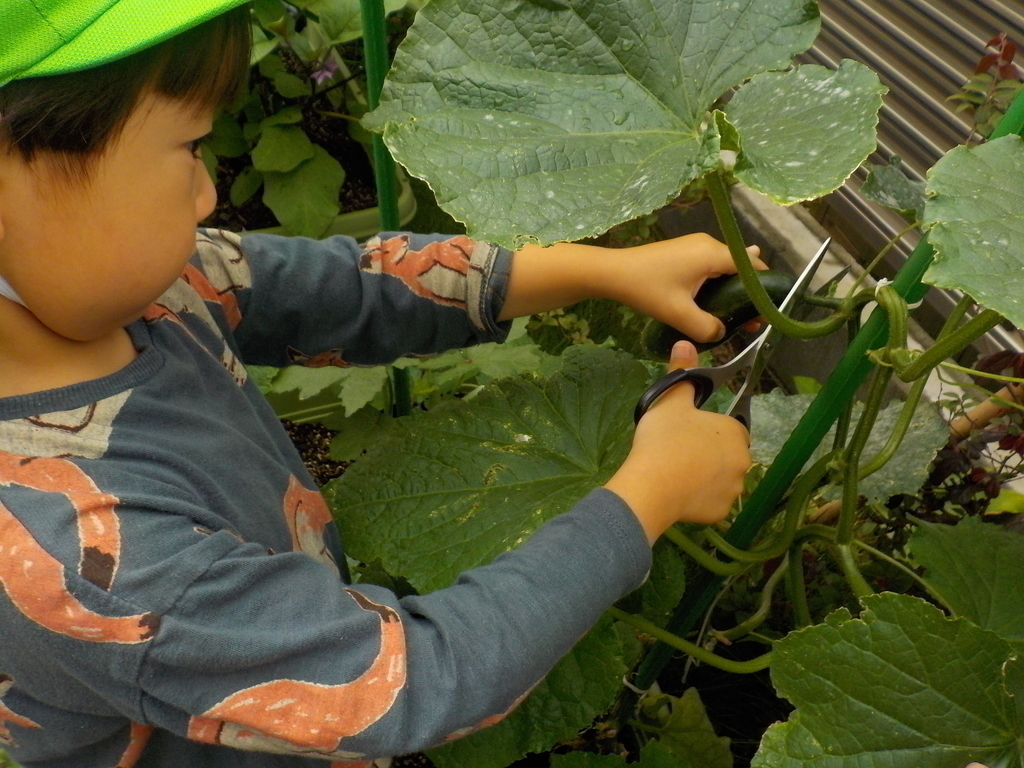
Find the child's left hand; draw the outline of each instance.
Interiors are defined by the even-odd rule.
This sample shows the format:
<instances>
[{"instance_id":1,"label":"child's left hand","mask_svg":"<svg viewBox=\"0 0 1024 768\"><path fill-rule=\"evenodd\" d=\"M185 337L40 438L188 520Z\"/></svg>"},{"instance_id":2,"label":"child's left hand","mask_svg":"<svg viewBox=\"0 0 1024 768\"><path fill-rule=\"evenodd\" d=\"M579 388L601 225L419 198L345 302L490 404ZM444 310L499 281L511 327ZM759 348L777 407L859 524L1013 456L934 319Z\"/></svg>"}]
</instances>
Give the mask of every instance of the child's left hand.
<instances>
[{"instance_id":1,"label":"child's left hand","mask_svg":"<svg viewBox=\"0 0 1024 768\"><path fill-rule=\"evenodd\" d=\"M694 234L617 251L620 264L609 288L609 297L671 326L699 341L713 341L721 338L725 329L721 321L699 308L693 299L705 280L727 274L734 274L736 269L727 246L707 234ZM767 269L757 256L761 253L756 245L747 249L756 268Z\"/></svg>"},{"instance_id":2,"label":"child's left hand","mask_svg":"<svg viewBox=\"0 0 1024 768\"><path fill-rule=\"evenodd\" d=\"M613 299L669 325L700 342L719 339L725 331L722 321L696 307L694 297L706 279L737 272L727 245L706 234L693 234L625 249L610 249L572 243L561 243L546 247L529 245L514 254L506 302L499 316L503 320L555 309L589 298ZM748 249L758 270L768 268L757 257L759 249L753 245Z\"/></svg>"}]
</instances>

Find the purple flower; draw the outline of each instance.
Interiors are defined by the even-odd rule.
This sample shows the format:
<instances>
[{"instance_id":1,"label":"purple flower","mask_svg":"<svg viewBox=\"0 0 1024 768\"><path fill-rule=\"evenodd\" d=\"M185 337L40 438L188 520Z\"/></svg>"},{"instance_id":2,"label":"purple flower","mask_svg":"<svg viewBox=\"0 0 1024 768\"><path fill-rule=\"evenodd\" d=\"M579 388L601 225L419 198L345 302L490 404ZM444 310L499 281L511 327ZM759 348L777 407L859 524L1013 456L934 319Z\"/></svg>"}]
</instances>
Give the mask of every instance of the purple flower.
<instances>
[{"instance_id":1,"label":"purple flower","mask_svg":"<svg viewBox=\"0 0 1024 768\"><path fill-rule=\"evenodd\" d=\"M317 85L323 85L323 83L333 77L338 72L338 66L336 62L332 60L328 60L316 71L311 76L314 81L316 81Z\"/></svg>"}]
</instances>

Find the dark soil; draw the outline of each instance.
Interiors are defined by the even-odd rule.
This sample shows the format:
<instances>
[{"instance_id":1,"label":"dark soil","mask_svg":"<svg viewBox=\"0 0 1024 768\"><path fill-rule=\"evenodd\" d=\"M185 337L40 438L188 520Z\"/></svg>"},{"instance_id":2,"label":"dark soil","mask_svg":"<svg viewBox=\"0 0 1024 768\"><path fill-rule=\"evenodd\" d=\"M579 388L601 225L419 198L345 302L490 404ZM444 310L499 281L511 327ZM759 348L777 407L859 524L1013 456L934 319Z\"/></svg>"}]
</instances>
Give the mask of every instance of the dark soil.
<instances>
[{"instance_id":1,"label":"dark soil","mask_svg":"<svg viewBox=\"0 0 1024 768\"><path fill-rule=\"evenodd\" d=\"M330 442L337 433L320 424L314 423L299 424L282 420L284 427L301 455L308 470L320 487L329 481L342 475L351 462L338 462L330 459Z\"/></svg>"}]
</instances>

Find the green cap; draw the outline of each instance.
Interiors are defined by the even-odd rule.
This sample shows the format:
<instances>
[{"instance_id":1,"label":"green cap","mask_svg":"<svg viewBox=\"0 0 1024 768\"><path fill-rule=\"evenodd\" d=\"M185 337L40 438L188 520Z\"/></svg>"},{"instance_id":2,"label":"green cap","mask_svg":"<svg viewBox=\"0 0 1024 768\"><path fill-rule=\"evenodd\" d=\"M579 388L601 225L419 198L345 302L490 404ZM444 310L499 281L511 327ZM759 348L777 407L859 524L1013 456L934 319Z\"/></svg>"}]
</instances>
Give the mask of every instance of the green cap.
<instances>
[{"instance_id":1,"label":"green cap","mask_svg":"<svg viewBox=\"0 0 1024 768\"><path fill-rule=\"evenodd\" d=\"M15 79L59 74L90 68L128 55L156 44L242 4L248 0L0 0L0 88Z\"/></svg>"}]
</instances>

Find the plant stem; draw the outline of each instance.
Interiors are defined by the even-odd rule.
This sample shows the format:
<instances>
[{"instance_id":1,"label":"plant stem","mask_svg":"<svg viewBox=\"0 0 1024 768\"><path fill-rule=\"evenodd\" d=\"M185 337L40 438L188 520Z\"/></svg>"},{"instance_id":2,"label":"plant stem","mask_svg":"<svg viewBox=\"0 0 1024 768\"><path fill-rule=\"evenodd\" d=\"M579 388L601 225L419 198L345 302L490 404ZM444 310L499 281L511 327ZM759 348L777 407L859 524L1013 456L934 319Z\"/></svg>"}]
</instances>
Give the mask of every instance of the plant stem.
<instances>
[{"instance_id":1,"label":"plant stem","mask_svg":"<svg viewBox=\"0 0 1024 768\"><path fill-rule=\"evenodd\" d=\"M840 310L844 308L844 299L826 296L819 296L809 293L802 296L800 300L802 304L830 309L836 311Z\"/></svg>"},{"instance_id":2,"label":"plant stem","mask_svg":"<svg viewBox=\"0 0 1024 768\"><path fill-rule=\"evenodd\" d=\"M304 423L304 421L314 421L319 418L330 415L342 409L342 405L339 401L334 403L298 410L283 414L278 414L278 418L296 423Z\"/></svg>"},{"instance_id":3,"label":"plant stem","mask_svg":"<svg viewBox=\"0 0 1024 768\"><path fill-rule=\"evenodd\" d=\"M663 535L671 541L699 564L705 568L717 574L724 575L731 575L737 573L745 567L743 563L739 562L728 563L717 559L713 555L702 548L683 533L674 527L670 527Z\"/></svg>"},{"instance_id":4,"label":"plant stem","mask_svg":"<svg viewBox=\"0 0 1024 768\"><path fill-rule=\"evenodd\" d=\"M316 110L318 114L359 123L360 119L350 115L331 111L321 110Z\"/></svg>"},{"instance_id":5,"label":"plant stem","mask_svg":"<svg viewBox=\"0 0 1024 768\"><path fill-rule=\"evenodd\" d=\"M883 448L869 461L858 468L858 479L863 479L879 470L892 459L902 442L907 432L928 381L925 376L915 381L909 392L892 433Z\"/></svg>"},{"instance_id":6,"label":"plant stem","mask_svg":"<svg viewBox=\"0 0 1024 768\"><path fill-rule=\"evenodd\" d=\"M877 418L892 372L890 368L876 368L859 422L844 456L844 480L842 492L842 508L837 529L837 545L846 546L851 542L857 515L858 494L858 466L861 454L866 444Z\"/></svg>"},{"instance_id":7,"label":"plant stem","mask_svg":"<svg viewBox=\"0 0 1024 768\"><path fill-rule=\"evenodd\" d=\"M761 593L761 599L757 610L748 618L731 629L715 633L716 635L727 640L735 640L753 631L763 624L769 615L774 594L777 586L787 572L789 555L787 554L766 582Z\"/></svg>"},{"instance_id":8,"label":"plant stem","mask_svg":"<svg viewBox=\"0 0 1024 768\"><path fill-rule=\"evenodd\" d=\"M875 593L865 580L858 567L850 544L836 544L835 549L840 567L847 581L857 598L867 597Z\"/></svg>"},{"instance_id":9,"label":"plant stem","mask_svg":"<svg viewBox=\"0 0 1024 768\"><path fill-rule=\"evenodd\" d=\"M835 457L835 453L829 453L821 458L797 480L786 506L783 528L774 541L766 542L763 546L747 551L736 548L710 528L704 532L708 540L725 554L740 562L764 562L784 555L790 547L795 534L811 496Z\"/></svg>"},{"instance_id":10,"label":"plant stem","mask_svg":"<svg viewBox=\"0 0 1024 768\"><path fill-rule=\"evenodd\" d=\"M812 622L806 597L806 589L803 568L803 553L804 543L798 542L790 549L788 566L786 570L787 578L787 588L794 610L796 628L811 626Z\"/></svg>"},{"instance_id":11,"label":"plant stem","mask_svg":"<svg viewBox=\"0 0 1024 768\"><path fill-rule=\"evenodd\" d=\"M613 617L630 625L668 645L684 652L709 665L728 672L747 674L763 670L770 665L772 651L753 659L742 662L726 659L663 629L643 618L614 607L607 609Z\"/></svg>"},{"instance_id":12,"label":"plant stem","mask_svg":"<svg viewBox=\"0 0 1024 768\"><path fill-rule=\"evenodd\" d=\"M392 401L393 416L397 417L408 416L412 409L412 395L411 378L409 370L405 368L391 367Z\"/></svg>"},{"instance_id":13,"label":"plant stem","mask_svg":"<svg viewBox=\"0 0 1024 768\"><path fill-rule=\"evenodd\" d=\"M922 222L914 222L903 230L895 235L887 243L879 252L869 265L866 267L856 279L850 291L851 297L857 291L864 281L878 265L889 251L904 237L912 231L920 226Z\"/></svg>"},{"instance_id":14,"label":"plant stem","mask_svg":"<svg viewBox=\"0 0 1024 768\"><path fill-rule=\"evenodd\" d=\"M732 208L723 172L714 170L704 177L716 216L746 291L764 320L785 335L804 339L821 337L833 333L847 321L848 315L838 313L823 320L810 323L796 321L779 311L759 281L744 242L735 214Z\"/></svg>"},{"instance_id":15,"label":"plant stem","mask_svg":"<svg viewBox=\"0 0 1024 768\"><path fill-rule=\"evenodd\" d=\"M900 379L909 382L925 375L949 357L956 355L1003 320L1002 316L994 310L986 309L947 337L937 341L935 345L921 354L915 361L896 373Z\"/></svg>"},{"instance_id":16,"label":"plant stem","mask_svg":"<svg viewBox=\"0 0 1024 768\"><path fill-rule=\"evenodd\" d=\"M949 612L951 616L956 617L957 615L946 600L922 577L905 564L877 549L859 540L854 540L853 544L874 556L887 562L896 567L910 576L918 583Z\"/></svg>"},{"instance_id":17,"label":"plant stem","mask_svg":"<svg viewBox=\"0 0 1024 768\"><path fill-rule=\"evenodd\" d=\"M1024 384L1024 379L1020 378L984 372L947 362L939 364L945 368L968 374L972 376L1019 384Z\"/></svg>"},{"instance_id":18,"label":"plant stem","mask_svg":"<svg viewBox=\"0 0 1024 768\"><path fill-rule=\"evenodd\" d=\"M876 298L879 304L887 313L889 324L888 342L886 346L887 350L905 349L907 345L907 335L908 307L906 301L889 285L882 285L876 291Z\"/></svg>"},{"instance_id":19,"label":"plant stem","mask_svg":"<svg viewBox=\"0 0 1024 768\"><path fill-rule=\"evenodd\" d=\"M950 334L961 322L975 302L971 297L965 294L956 304L940 330L937 338L944 338Z\"/></svg>"},{"instance_id":20,"label":"plant stem","mask_svg":"<svg viewBox=\"0 0 1024 768\"><path fill-rule=\"evenodd\" d=\"M794 543L799 543L811 538L816 538L827 542L831 542L835 541L836 535L836 529L829 526L814 524L810 524L799 529L794 537Z\"/></svg>"}]
</instances>

